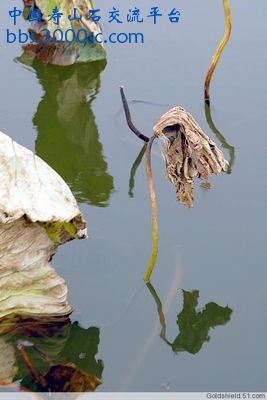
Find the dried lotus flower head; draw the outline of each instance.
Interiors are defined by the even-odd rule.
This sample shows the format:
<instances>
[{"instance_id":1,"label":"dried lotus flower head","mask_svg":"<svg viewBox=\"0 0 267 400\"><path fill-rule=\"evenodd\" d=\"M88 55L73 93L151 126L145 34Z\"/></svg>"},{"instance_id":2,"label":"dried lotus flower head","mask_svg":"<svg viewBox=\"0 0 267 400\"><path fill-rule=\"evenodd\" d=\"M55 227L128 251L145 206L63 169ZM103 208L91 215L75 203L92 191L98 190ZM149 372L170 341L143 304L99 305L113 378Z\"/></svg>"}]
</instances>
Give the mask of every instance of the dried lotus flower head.
<instances>
[{"instance_id":1,"label":"dried lotus flower head","mask_svg":"<svg viewBox=\"0 0 267 400\"><path fill-rule=\"evenodd\" d=\"M175 186L177 198L181 203L189 207L193 207L194 193L194 189L193 185L195 177L206 180L209 176L213 174L217 175L226 170L228 164L223 155L216 145L202 130L190 113L181 107L174 107L162 116L153 128L154 134L163 140L165 147L165 154L167 177Z\"/></svg>"}]
</instances>

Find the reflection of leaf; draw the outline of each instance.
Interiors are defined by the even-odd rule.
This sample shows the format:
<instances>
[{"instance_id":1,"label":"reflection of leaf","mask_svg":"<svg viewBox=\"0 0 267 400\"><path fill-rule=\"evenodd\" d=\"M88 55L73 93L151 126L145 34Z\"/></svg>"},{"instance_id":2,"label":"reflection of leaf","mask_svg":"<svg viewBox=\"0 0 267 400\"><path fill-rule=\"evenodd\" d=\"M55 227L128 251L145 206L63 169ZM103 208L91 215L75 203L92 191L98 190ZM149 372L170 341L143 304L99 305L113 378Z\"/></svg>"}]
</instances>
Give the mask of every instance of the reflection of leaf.
<instances>
[{"instance_id":1,"label":"reflection of leaf","mask_svg":"<svg viewBox=\"0 0 267 400\"><path fill-rule=\"evenodd\" d=\"M76 366L68 364L65 365L61 364L53 365L45 375L39 376L39 381L38 388L44 391L55 392L77 392L94 391L101 382L98 378L90 374L85 373L79 370Z\"/></svg>"},{"instance_id":2,"label":"reflection of leaf","mask_svg":"<svg viewBox=\"0 0 267 400\"><path fill-rule=\"evenodd\" d=\"M82 238L86 233L85 224L78 208L76 201L67 185L59 175L42 160L30 151L14 142L7 136L0 133L0 284L0 318L12 313L51 315L60 315L68 314L71 310L66 300L67 288L64 281L47 262L55 253L58 243L63 243L75 237ZM58 239L57 242L50 240L51 226L53 226L54 239Z\"/></svg>"},{"instance_id":3,"label":"reflection of leaf","mask_svg":"<svg viewBox=\"0 0 267 400\"><path fill-rule=\"evenodd\" d=\"M9 322L0 321L0 332L3 324L5 333L0 339L0 346L3 341L2 350L0 354L0 365L3 365L1 354L6 354L16 348L18 341L25 344L25 351L36 374L40 377L41 388L33 379L26 364L19 350L16 350L16 356L14 361L14 350L11 362L3 368L2 377L9 373L11 364L16 366L15 372L12 373L13 380L22 380L20 385L34 390L49 390L45 386L45 382L49 383L50 391L53 386L54 391L62 389L64 387L70 391L93 390L100 382L103 370L103 361L96 359L100 338L100 332L98 328L93 327L86 329L82 328L77 322L71 324L69 320L62 321L54 319L49 322L27 318L23 319L9 319Z\"/></svg>"},{"instance_id":4,"label":"reflection of leaf","mask_svg":"<svg viewBox=\"0 0 267 400\"><path fill-rule=\"evenodd\" d=\"M33 120L38 132L36 143L36 152L64 178L74 193L78 201L87 203L102 207L106 206L113 188L113 179L107 171L107 164L103 155L103 148L99 139L99 135L94 115L91 109L91 104L95 97L100 85L99 75L106 63L80 64L63 68L35 63L34 68L45 92L44 96L39 105Z\"/></svg>"},{"instance_id":5,"label":"reflection of leaf","mask_svg":"<svg viewBox=\"0 0 267 400\"><path fill-rule=\"evenodd\" d=\"M100 25L88 18L88 13L92 6L90 1L86 0L35 0L35 6L41 10L42 16L42 23L38 25L34 24L32 33L34 33L34 42L24 46L23 60L31 64L33 60L39 60L46 64L63 65L71 65L75 63L102 60L106 58L106 53L102 43L93 39L97 34L101 34L101 30ZM53 10L56 6L61 14L57 24L53 18ZM47 42L47 29L49 32L51 40ZM77 18L69 19L68 16L74 16L74 9ZM71 37L66 33L71 30ZM79 32L83 32L82 37ZM64 41L69 39L69 42ZM92 37L90 41L90 34Z\"/></svg>"},{"instance_id":6,"label":"reflection of leaf","mask_svg":"<svg viewBox=\"0 0 267 400\"><path fill-rule=\"evenodd\" d=\"M184 299L183 310L177 315L177 323L180 333L172 343L166 339L166 327L165 318L162 307L162 304L158 295L151 283L148 283L147 286L156 303L159 319L162 329L160 336L172 349L175 353L182 352L188 352L192 354L195 354L200 351L205 341L209 341L208 333L211 328L215 328L217 326L224 325L229 322L232 311L229 307L222 307L213 302L207 303L202 311L197 311L196 308L198 304L199 291L195 290L191 292L183 290L183 301Z\"/></svg>"},{"instance_id":7,"label":"reflection of leaf","mask_svg":"<svg viewBox=\"0 0 267 400\"><path fill-rule=\"evenodd\" d=\"M177 322L180 332L179 334L172 344L172 348L174 352L186 351L193 354L199 352L205 341L209 340L208 333L210 329L220 325L224 325L229 321L232 310L228 307L222 307L213 302L207 303L202 311L195 311L198 304L199 291L196 290L191 292L183 290L184 305L182 312L178 315Z\"/></svg>"}]
</instances>

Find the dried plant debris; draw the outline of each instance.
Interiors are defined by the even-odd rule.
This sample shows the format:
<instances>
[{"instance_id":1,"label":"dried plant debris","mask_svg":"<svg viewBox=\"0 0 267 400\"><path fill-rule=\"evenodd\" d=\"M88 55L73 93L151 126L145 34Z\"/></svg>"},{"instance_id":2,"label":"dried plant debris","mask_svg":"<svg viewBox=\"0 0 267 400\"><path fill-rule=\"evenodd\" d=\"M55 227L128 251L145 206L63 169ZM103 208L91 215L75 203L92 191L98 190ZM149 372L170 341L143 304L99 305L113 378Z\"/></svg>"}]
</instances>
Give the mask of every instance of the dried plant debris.
<instances>
[{"instance_id":1,"label":"dried plant debris","mask_svg":"<svg viewBox=\"0 0 267 400\"><path fill-rule=\"evenodd\" d=\"M82 371L77 368L75 364L70 363L68 364L62 364L52 365L48 372L44 375L39 375L37 382L38 389L42 391L59 392L82 392L93 391L103 382L95 376Z\"/></svg>"},{"instance_id":2,"label":"dried plant debris","mask_svg":"<svg viewBox=\"0 0 267 400\"><path fill-rule=\"evenodd\" d=\"M217 175L226 170L228 164L223 155L216 145L202 130L190 113L181 107L174 107L162 116L156 124L153 129L155 135L163 140L165 147L165 154L167 177L174 185L176 189L177 200L189 207L193 207L194 195L194 178L197 177L206 181L211 174Z\"/></svg>"},{"instance_id":3,"label":"dried plant debris","mask_svg":"<svg viewBox=\"0 0 267 400\"><path fill-rule=\"evenodd\" d=\"M64 279L59 276L49 263L48 261L56 251L57 245L52 242L44 229L37 223L30 223L22 219L18 221L6 224L0 224L0 318L13 314L32 315L50 315L59 316L70 314L72 308L68 305L67 298L67 287Z\"/></svg>"},{"instance_id":4,"label":"dried plant debris","mask_svg":"<svg viewBox=\"0 0 267 400\"><path fill-rule=\"evenodd\" d=\"M100 329L95 327L83 328L76 322L72 323L68 317L52 317L48 318L36 317L23 317L16 315L10 315L0 320L0 385L5 385L5 390L22 390L44 392L75 392L94 391L102 382L102 375L104 367L103 361L97 357L100 340ZM71 396L73 400L77 396Z\"/></svg>"}]
</instances>

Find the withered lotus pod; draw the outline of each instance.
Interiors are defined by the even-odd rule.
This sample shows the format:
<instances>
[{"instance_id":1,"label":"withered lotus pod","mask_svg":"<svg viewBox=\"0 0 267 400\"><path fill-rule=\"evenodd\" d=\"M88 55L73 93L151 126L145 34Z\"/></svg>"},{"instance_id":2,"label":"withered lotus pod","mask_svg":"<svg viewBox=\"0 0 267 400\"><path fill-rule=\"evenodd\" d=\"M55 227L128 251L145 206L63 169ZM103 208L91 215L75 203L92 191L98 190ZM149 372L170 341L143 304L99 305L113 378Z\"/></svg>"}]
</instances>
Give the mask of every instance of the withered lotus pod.
<instances>
[{"instance_id":1,"label":"withered lotus pod","mask_svg":"<svg viewBox=\"0 0 267 400\"><path fill-rule=\"evenodd\" d=\"M163 139L165 150L164 156L166 161L166 166L167 178L175 185L177 198L181 203L189 207L193 207L194 193L193 185L195 176L206 181L211 174L219 175L222 171L226 171L228 163L224 158L223 154L213 141L204 133L191 114L187 112L184 108L178 106L169 110L161 117L153 128L154 135Z\"/></svg>"}]
</instances>

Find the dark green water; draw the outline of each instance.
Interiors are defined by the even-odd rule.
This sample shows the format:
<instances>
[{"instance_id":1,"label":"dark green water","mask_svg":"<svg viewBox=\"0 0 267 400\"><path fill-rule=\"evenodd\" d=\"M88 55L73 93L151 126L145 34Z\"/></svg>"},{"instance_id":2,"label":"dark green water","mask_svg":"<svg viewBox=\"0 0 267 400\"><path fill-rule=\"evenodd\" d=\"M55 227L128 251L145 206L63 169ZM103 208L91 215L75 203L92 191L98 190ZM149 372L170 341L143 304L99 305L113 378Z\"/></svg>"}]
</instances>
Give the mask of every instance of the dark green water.
<instances>
[{"instance_id":1,"label":"dark green water","mask_svg":"<svg viewBox=\"0 0 267 400\"><path fill-rule=\"evenodd\" d=\"M88 353L88 366L104 379L99 391L266 391L267 271L265 266L266 246L266 224L265 220L267 199L266 170L267 130L266 126L267 4L262 0L252 3L247 0L231 1L233 26L232 35L211 83L211 108L214 124L224 137L214 134L206 120L203 99L203 81L213 53L223 33L224 23L221 1L182 0L177 4L169 0L157 3L165 12L176 6L181 10L181 20L178 26L169 24L166 19L155 26L146 21L138 30L145 32L145 43L138 45L108 45L107 65L100 63L61 68L38 65L28 68L13 60L21 54L21 46L4 44L3 30L10 25L7 14L9 2L5 1L1 9L0 81L1 97L1 129L19 143L33 150L59 172L69 185L79 202L88 224L89 237L87 241L75 241L61 247L51 263L66 280L69 288L69 303L75 308L72 317L73 328L69 326L61 349L61 359L77 360L81 354ZM222 149L229 160L229 146L234 146L235 161L230 173L212 179L212 189L204 192L197 181L194 209L189 210L176 202L174 189L164 176L164 163L158 147L153 155L153 166L158 196L160 239L159 255L151 287L144 286L142 281L150 251L150 213L144 166L138 168L131 196L129 192L130 170L143 145L126 127L118 87L123 84L129 99L142 100L150 103L134 102L130 104L135 124L149 136L154 122L168 109L179 104L191 112L204 130ZM130 1L116 0L122 13L137 4ZM99 8L108 12L109 5L99 0ZM114 30L110 24L103 24L103 30L110 33ZM148 2L143 9L156 5Z\"/></svg>"}]
</instances>

